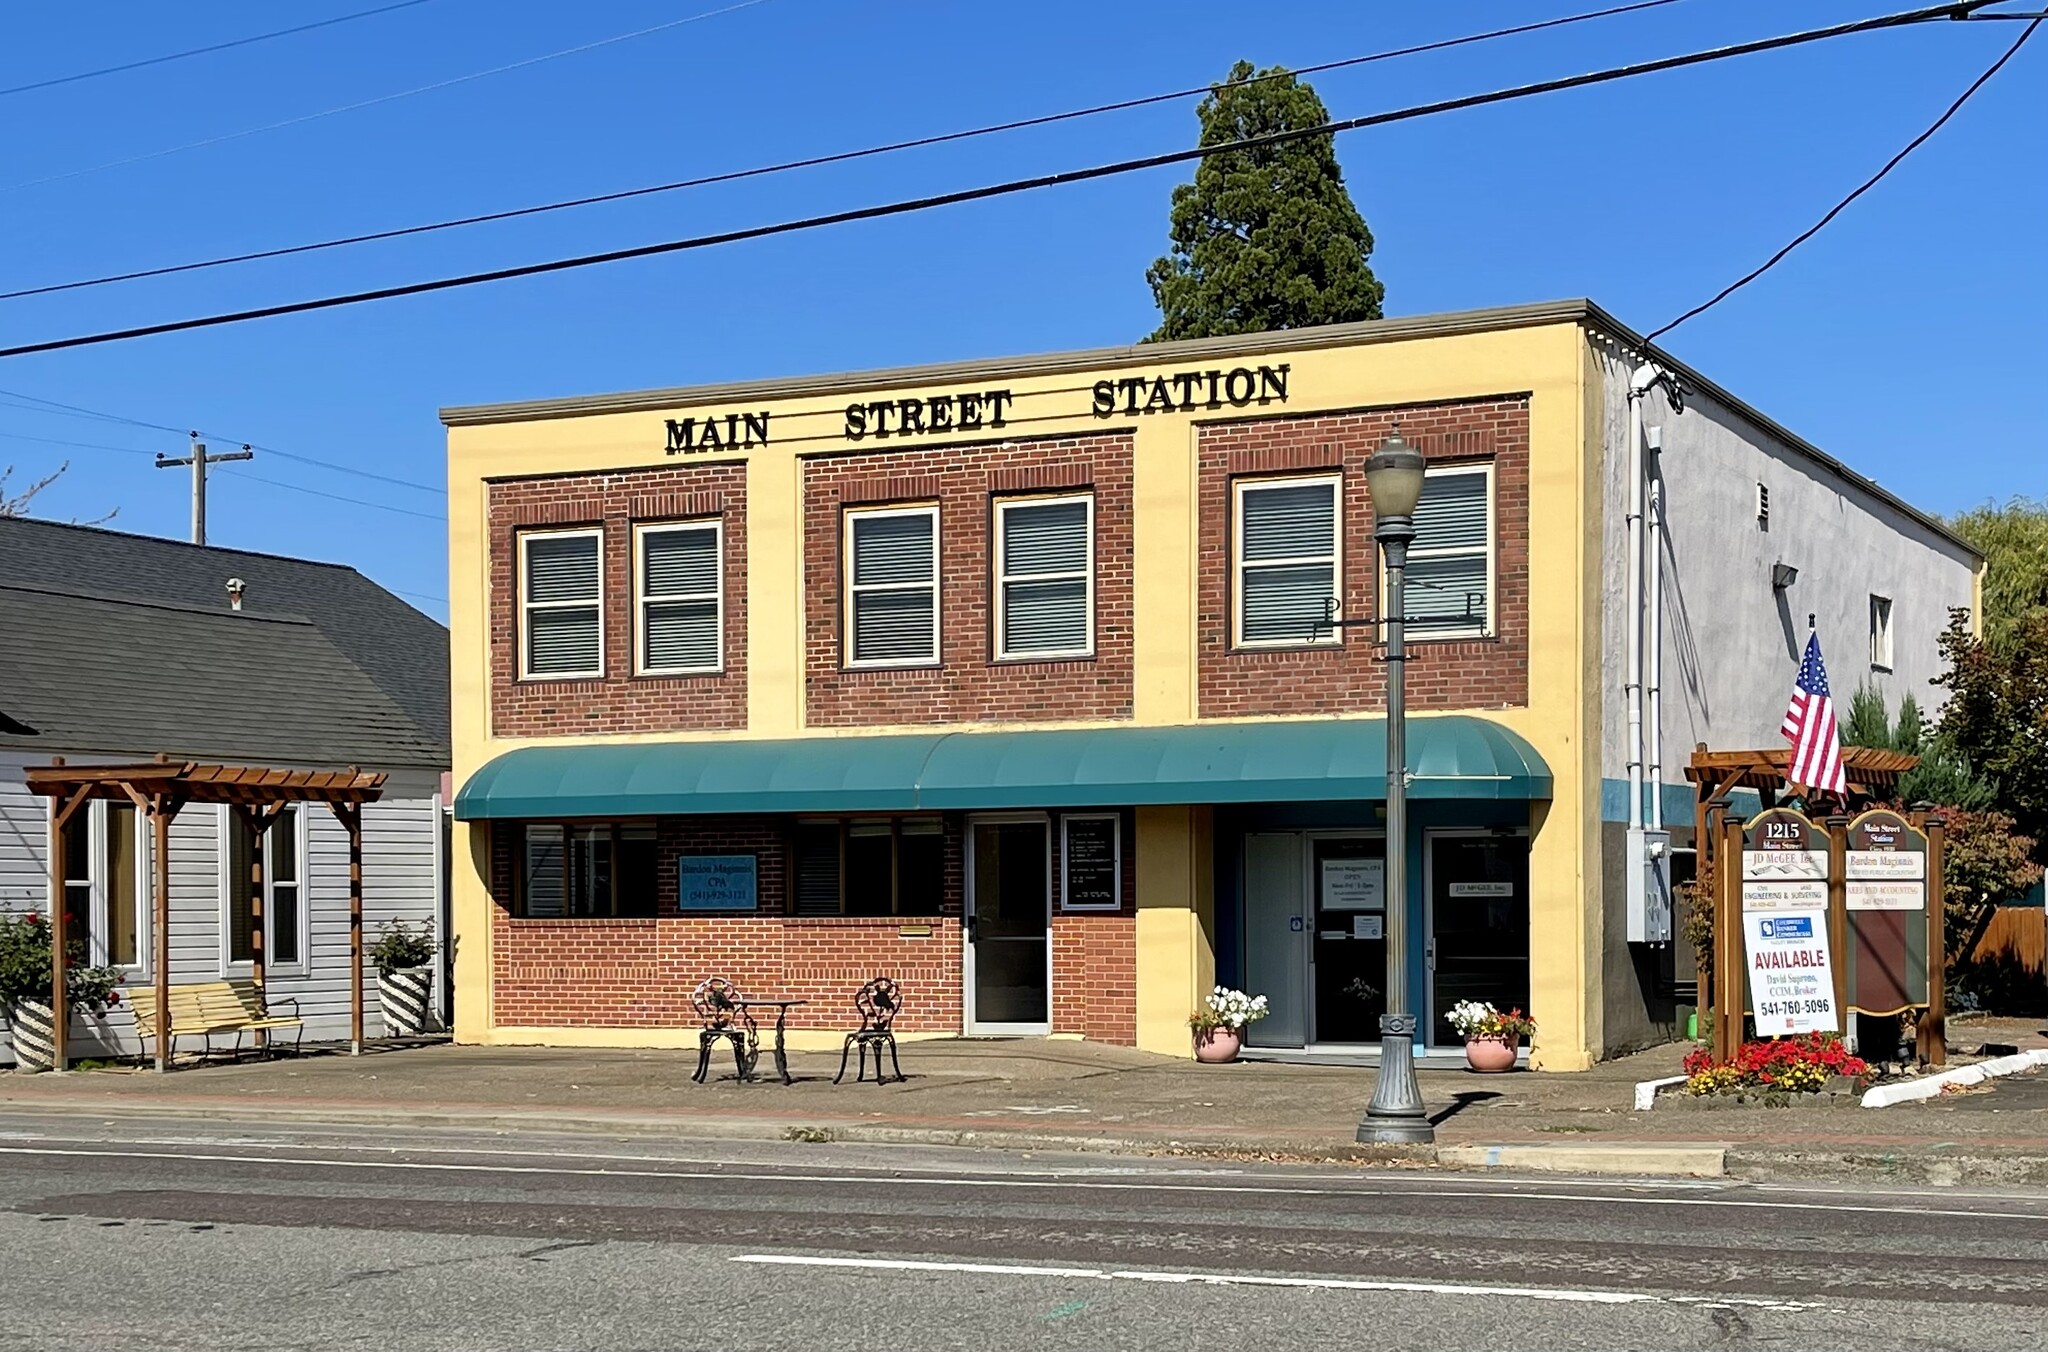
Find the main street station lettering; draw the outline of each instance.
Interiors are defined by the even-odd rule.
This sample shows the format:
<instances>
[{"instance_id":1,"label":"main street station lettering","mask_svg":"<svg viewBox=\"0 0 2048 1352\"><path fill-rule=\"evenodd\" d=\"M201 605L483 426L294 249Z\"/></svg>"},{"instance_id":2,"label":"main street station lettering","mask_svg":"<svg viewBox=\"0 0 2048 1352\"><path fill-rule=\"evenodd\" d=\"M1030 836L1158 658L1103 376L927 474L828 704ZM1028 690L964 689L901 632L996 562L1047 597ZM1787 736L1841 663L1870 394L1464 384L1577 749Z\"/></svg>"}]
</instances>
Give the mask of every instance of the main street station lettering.
<instances>
[{"instance_id":1,"label":"main street station lettering","mask_svg":"<svg viewBox=\"0 0 2048 1352\"><path fill-rule=\"evenodd\" d=\"M1166 375L1098 380L1092 387L1092 412L1096 418L1109 418L1118 414L1137 415L1219 409L1226 403L1233 407L1287 401L1289 365L1186 371Z\"/></svg>"},{"instance_id":2,"label":"main street station lettering","mask_svg":"<svg viewBox=\"0 0 2048 1352\"><path fill-rule=\"evenodd\" d=\"M691 417L666 420L667 438L666 452L671 455L754 447L768 444L770 411L764 410L752 413L728 413L722 416Z\"/></svg>"},{"instance_id":3,"label":"main street station lettering","mask_svg":"<svg viewBox=\"0 0 2048 1352\"><path fill-rule=\"evenodd\" d=\"M856 403L845 408L844 436L848 440L860 440L872 434L876 438L1004 428L1013 394L1008 388L987 391Z\"/></svg>"}]
</instances>

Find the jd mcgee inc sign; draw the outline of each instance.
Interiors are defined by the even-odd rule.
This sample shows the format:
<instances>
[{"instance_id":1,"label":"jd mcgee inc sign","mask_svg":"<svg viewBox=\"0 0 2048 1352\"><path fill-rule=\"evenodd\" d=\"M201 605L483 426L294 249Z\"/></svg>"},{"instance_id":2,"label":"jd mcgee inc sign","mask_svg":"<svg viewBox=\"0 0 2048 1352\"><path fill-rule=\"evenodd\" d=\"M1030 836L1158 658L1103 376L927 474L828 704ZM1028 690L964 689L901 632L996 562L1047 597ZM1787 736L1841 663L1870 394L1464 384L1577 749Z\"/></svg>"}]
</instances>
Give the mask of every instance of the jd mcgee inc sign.
<instances>
[{"instance_id":1,"label":"jd mcgee inc sign","mask_svg":"<svg viewBox=\"0 0 2048 1352\"><path fill-rule=\"evenodd\" d=\"M1097 419L1240 408L1288 401L1289 364L1185 371L1096 380L1090 389L1089 413ZM988 390L852 403L844 408L842 434L847 441L972 433L1006 428L1015 396L1009 387ZM752 448L770 444L771 410L666 419L666 454L675 455Z\"/></svg>"}]
</instances>

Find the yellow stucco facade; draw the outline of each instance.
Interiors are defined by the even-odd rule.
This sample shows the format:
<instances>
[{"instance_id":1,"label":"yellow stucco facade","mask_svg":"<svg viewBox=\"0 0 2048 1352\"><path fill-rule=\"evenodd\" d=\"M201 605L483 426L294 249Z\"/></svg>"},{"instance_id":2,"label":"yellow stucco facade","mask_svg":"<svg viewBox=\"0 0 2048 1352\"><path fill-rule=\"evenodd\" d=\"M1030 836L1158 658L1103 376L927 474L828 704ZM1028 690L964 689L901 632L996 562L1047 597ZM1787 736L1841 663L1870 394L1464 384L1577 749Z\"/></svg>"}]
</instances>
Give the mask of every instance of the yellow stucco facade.
<instances>
[{"instance_id":1,"label":"yellow stucco facade","mask_svg":"<svg viewBox=\"0 0 2048 1352\"><path fill-rule=\"evenodd\" d=\"M924 725L813 726L806 717L803 477L810 458L892 445L844 437L847 405L866 399L926 399L999 383L1010 395L1012 433L1039 438L1103 431L1089 394L1096 381L1184 368L1211 356L1218 365L1283 364L1289 369L1285 407L1248 410L1267 415L1426 405L1517 393L1528 398L1527 703L1480 712L1526 739L1551 767L1553 796L1535 807L1529 860L1531 1005L1542 1023L1533 1058L1542 1068L1583 1068L1600 1048L1599 858L1599 496L1602 392L1585 322L1563 311L1489 323L1367 326L1334 341L1330 331L925 370L899 379L880 373L632 398L448 412L454 778L460 785L492 758L522 745L633 741L822 738L930 730ZM500 737L490 727L488 487L493 480L744 461L748 606L745 727L684 734L650 730L604 736ZM1198 721L1199 429L1219 415L1197 407L1116 420L1133 434L1133 724L1164 727ZM1213 816L1199 806L1141 808L1135 813L1137 1045L1185 1055L1187 1013L1217 977ZM694 1042L693 1029L617 1029L493 1023L493 929L480 827L458 822L453 875L457 1036L463 1041L668 1046ZM773 433L765 444L670 454L668 420L768 412ZM1031 727L1096 726L1051 712ZM991 722L948 725L954 731L1016 726Z\"/></svg>"}]
</instances>

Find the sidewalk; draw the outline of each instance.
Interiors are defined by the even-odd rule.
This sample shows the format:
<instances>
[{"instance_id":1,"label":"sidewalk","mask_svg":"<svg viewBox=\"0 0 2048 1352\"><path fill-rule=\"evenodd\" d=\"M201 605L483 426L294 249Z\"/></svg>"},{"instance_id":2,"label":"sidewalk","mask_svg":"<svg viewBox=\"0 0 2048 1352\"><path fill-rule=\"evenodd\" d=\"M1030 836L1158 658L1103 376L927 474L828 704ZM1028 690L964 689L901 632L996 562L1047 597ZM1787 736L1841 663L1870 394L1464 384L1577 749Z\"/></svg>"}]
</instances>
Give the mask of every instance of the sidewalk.
<instances>
[{"instance_id":1,"label":"sidewalk","mask_svg":"<svg viewBox=\"0 0 2048 1352\"><path fill-rule=\"evenodd\" d=\"M1649 1113L1632 1109L1634 1083L1677 1073L1683 1046L1662 1047L1572 1074L1477 1075L1461 1070L1421 1070L1421 1091L1438 1130L1437 1152L1378 1152L1354 1144L1355 1127L1374 1086L1372 1069L1265 1063L1210 1067L1104 1045L1048 1039L909 1042L901 1048L906 1084L832 1084L837 1054L792 1052L793 1085L735 1082L729 1054L705 1086L689 1083L695 1052L428 1046L195 1067L164 1076L127 1069L0 1077L0 1111L584 1132L676 1137L826 1140L1199 1154L1219 1157L1432 1162L1624 1174L1721 1173L1786 1180L1875 1175L1922 1183L2048 1183L2048 1076L2024 1076L1926 1103L1869 1111L1849 1103L1769 1109L1665 1098ZM2048 1045L2036 1021L2020 1028L1958 1029L1961 1051L1991 1039Z\"/></svg>"}]
</instances>

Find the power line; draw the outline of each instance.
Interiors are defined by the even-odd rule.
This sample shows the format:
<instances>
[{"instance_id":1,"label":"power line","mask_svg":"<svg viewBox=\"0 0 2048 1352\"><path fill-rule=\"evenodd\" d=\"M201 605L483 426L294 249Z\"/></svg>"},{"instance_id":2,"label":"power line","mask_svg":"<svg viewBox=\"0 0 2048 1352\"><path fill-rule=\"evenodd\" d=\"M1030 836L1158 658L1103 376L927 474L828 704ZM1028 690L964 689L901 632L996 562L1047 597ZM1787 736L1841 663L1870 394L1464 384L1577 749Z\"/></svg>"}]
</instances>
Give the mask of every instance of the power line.
<instances>
[{"instance_id":1,"label":"power line","mask_svg":"<svg viewBox=\"0 0 2048 1352\"><path fill-rule=\"evenodd\" d=\"M282 458L330 472L339 473L431 493L446 495L445 486L428 484L325 461L225 434L215 429L195 429L224 440L234 441ZM32 412L51 412L101 420L184 436L188 434L188 429L133 418L10 390L0 389L0 395L17 401L16 405Z\"/></svg>"},{"instance_id":2,"label":"power line","mask_svg":"<svg viewBox=\"0 0 2048 1352\"><path fill-rule=\"evenodd\" d=\"M1222 143L917 198L735 230L479 272L0 348L0 358L70 349L380 301L806 231L1105 178L1241 150L1264 147L1661 72L1843 36L1956 18L1995 0L1957 0L1947 4L1618 67Z\"/></svg>"},{"instance_id":3,"label":"power line","mask_svg":"<svg viewBox=\"0 0 2048 1352\"><path fill-rule=\"evenodd\" d=\"M291 27L205 46L1 89L1 97L74 83L228 50L379 15L426 3L430 0L398 0L398 2Z\"/></svg>"},{"instance_id":4,"label":"power line","mask_svg":"<svg viewBox=\"0 0 2048 1352\"><path fill-rule=\"evenodd\" d=\"M0 186L1 193L60 181L240 139L391 102L501 74L634 39L763 4L770 0L740 0L724 7L534 57L400 91L220 135L26 181Z\"/></svg>"},{"instance_id":5,"label":"power line","mask_svg":"<svg viewBox=\"0 0 2048 1352\"><path fill-rule=\"evenodd\" d=\"M446 521L445 515L418 511L385 503L346 496L270 478L253 472L239 471L229 477L261 483L274 487L359 506L437 521ZM0 439L80 449L89 449L148 457L158 454L144 449L127 446L37 436L15 432L0 432Z\"/></svg>"},{"instance_id":6,"label":"power line","mask_svg":"<svg viewBox=\"0 0 2048 1352\"><path fill-rule=\"evenodd\" d=\"M1041 126L1208 94L1216 85L1201 85L1077 109L710 175L318 241L10 291L0 293L2 301L301 254L490 223L818 167ZM1681 0L1640 0L1629 4L1305 66L1279 74L1257 75L1221 86L1230 88L1375 63L1661 7Z\"/></svg>"},{"instance_id":7,"label":"power line","mask_svg":"<svg viewBox=\"0 0 2048 1352\"><path fill-rule=\"evenodd\" d=\"M1810 227L1791 240L1760 265L1724 288L1708 300L1694 307L1646 336L1645 342L1651 342L1691 319L1704 313L1765 274L1802 244L1810 240L1860 197L1874 187L1915 150L1931 138L1982 88L2015 56L2044 21L2043 16L2029 16L2032 20L2011 46L1964 90L1935 121L1888 160L1881 168L1833 206ZM1979 17L2021 17L1999 15Z\"/></svg>"}]
</instances>

